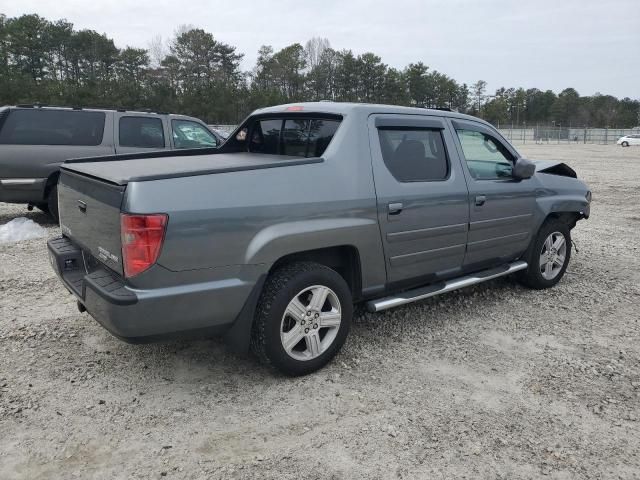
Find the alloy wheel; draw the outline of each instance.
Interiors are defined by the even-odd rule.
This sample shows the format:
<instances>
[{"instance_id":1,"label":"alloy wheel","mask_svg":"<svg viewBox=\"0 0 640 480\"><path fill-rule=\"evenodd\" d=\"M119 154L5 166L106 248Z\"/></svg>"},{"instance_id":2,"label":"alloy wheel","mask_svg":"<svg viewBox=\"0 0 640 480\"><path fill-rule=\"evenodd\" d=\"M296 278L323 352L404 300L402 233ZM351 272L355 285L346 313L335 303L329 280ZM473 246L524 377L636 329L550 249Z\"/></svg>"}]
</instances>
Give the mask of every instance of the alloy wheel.
<instances>
[{"instance_id":1,"label":"alloy wheel","mask_svg":"<svg viewBox=\"0 0 640 480\"><path fill-rule=\"evenodd\" d=\"M543 244L539 259L540 270L542 277L546 280L552 280L558 276L565 264L566 260L567 246L565 237L562 233L555 231L548 236Z\"/></svg>"},{"instance_id":2,"label":"alloy wheel","mask_svg":"<svg viewBox=\"0 0 640 480\"><path fill-rule=\"evenodd\" d=\"M289 303L281 320L280 333L281 344L287 354L297 360L304 361L316 358L326 351L334 341L339 330L342 318L342 311L338 297L332 289L322 285L314 285L299 292Z\"/></svg>"}]
</instances>

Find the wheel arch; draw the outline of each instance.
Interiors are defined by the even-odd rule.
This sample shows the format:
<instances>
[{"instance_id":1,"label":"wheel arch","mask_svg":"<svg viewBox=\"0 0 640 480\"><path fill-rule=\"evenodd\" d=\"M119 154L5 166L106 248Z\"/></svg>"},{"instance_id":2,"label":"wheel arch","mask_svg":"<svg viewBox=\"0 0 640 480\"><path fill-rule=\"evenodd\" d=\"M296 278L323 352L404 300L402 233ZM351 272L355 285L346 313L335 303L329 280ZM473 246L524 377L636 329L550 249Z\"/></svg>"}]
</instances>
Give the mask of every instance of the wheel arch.
<instances>
[{"instance_id":1,"label":"wheel arch","mask_svg":"<svg viewBox=\"0 0 640 480\"><path fill-rule=\"evenodd\" d=\"M333 246L299 251L282 256L275 261L269 270L268 274L270 274L281 266L295 262L306 261L314 262L330 268L340 274L349 286L354 302L362 298L362 273L360 255L357 247L353 245L337 245Z\"/></svg>"},{"instance_id":2,"label":"wheel arch","mask_svg":"<svg viewBox=\"0 0 640 480\"><path fill-rule=\"evenodd\" d=\"M57 184L60 176L60 170L56 170L56 171L50 174L47 179L43 193L43 200L46 202L48 198L49 194L54 186Z\"/></svg>"},{"instance_id":3,"label":"wheel arch","mask_svg":"<svg viewBox=\"0 0 640 480\"><path fill-rule=\"evenodd\" d=\"M572 211L555 211L549 213L544 220L542 224L543 224L552 219L560 221L568 225L571 231L576 225L578 221L585 217L584 215L578 212Z\"/></svg>"},{"instance_id":4,"label":"wheel arch","mask_svg":"<svg viewBox=\"0 0 640 480\"><path fill-rule=\"evenodd\" d=\"M379 227L376 218L357 217L353 218L319 218L302 221L285 222L269 226L258 232L250 241L245 252L244 264L263 265L269 270L285 261L296 259L314 261L339 271L349 284L355 298L360 298L363 291L367 292L373 287L384 284L386 280L386 272Z\"/></svg>"}]
</instances>

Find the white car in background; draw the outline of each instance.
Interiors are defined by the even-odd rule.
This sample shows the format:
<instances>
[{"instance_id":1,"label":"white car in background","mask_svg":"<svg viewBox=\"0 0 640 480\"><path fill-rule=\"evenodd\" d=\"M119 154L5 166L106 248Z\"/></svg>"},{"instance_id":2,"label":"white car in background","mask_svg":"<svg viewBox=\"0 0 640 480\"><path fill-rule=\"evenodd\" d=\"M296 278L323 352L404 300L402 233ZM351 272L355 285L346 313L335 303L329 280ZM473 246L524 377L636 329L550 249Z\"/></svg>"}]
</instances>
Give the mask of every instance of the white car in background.
<instances>
[{"instance_id":1,"label":"white car in background","mask_svg":"<svg viewBox=\"0 0 640 480\"><path fill-rule=\"evenodd\" d=\"M617 144L626 147L634 145L640 145L640 134L631 134L633 135L628 135L620 137L617 142Z\"/></svg>"}]
</instances>

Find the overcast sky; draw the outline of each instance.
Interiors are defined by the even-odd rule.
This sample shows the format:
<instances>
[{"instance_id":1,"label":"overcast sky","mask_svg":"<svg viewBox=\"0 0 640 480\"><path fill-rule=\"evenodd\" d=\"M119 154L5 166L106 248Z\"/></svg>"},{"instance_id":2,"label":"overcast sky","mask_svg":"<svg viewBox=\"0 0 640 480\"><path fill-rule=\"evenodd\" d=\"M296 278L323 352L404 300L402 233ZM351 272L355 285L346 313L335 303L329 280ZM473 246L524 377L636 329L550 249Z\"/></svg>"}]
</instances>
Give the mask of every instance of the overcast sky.
<instances>
[{"instance_id":1,"label":"overcast sky","mask_svg":"<svg viewBox=\"0 0 640 480\"><path fill-rule=\"evenodd\" d=\"M151 38L159 33L168 41L180 24L191 24L211 32L217 39L235 46L244 54L243 69L252 69L260 45L272 45L276 50L295 42L304 43L312 36L327 37L334 49L351 48L356 54L371 51L381 56L388 65L401 68L411 62L421 61L461 82L472 83L479 79L487 80L490 92L502 86L536 87L558 91L573 86L582 96L599 92L624 97L640 98L640 0L519 0L318 0L305 2L289 0L137 0L133 1L39 0L0 0L0 12L13 16L28 13L36 13L49 19L67 18L78 28L94 29L113 38L117 46L147 47Z\"/></svg>"}]
</instances>

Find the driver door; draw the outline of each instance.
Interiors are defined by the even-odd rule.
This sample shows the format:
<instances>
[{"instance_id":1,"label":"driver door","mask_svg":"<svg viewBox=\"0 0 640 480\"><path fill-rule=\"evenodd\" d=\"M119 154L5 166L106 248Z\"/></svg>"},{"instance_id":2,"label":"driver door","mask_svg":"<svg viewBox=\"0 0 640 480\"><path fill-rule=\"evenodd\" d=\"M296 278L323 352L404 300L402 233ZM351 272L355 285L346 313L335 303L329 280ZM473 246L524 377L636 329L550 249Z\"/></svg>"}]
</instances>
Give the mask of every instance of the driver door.
<instances>
[{"instance_id":1,"label":"driver door","mask_svg":"<svg viewBox=\"0 0 640 480\"><path fill-rule=\"evenodd\" d=\"M464 262L465 269L470 271L501 264L517 259L526 250L533 234L533 222L536 203L535 196L537 181L534 177L523 180L515 179L512 174L513 166L518 154L494 129L480 122L451 120L456 146L462 159L469 191L469 227L467 247Z\"/></svg>"}]
</instances>

